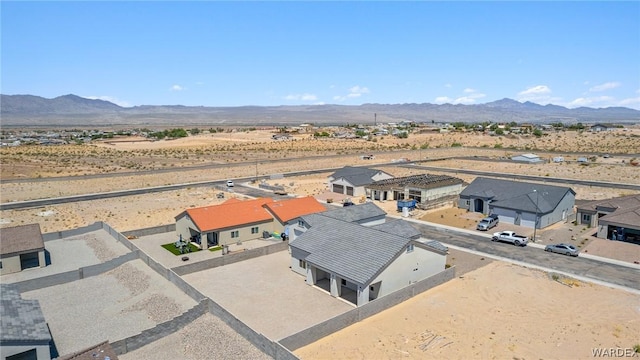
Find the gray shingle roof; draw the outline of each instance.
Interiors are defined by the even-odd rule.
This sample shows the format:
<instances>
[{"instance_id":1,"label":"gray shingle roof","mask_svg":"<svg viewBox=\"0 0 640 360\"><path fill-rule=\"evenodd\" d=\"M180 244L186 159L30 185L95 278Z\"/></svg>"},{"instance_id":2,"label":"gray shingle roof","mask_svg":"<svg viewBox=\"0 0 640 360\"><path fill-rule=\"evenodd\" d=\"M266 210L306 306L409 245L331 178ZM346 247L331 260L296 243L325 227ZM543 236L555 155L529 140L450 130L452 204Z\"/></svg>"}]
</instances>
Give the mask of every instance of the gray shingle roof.
<instances>
[{"instance_id":1,"label":"gray shingle roof","mask_svg":"<svg viewBox=\"0 0 640 360\"><path fill-rule=\"evenodd\" d=\"M350 222L359 222L368 219L386 215L386 212L373 203L371 202L365 202L367 203L346 207L338 208L324 212L323 215L336 219L345 221Z\"/></svg>"},{"instance_id":2,"label":"gray shingle roof","mask_svg":"<svg viewBox=\"0 0 640 360\"><path fill-rule=\"evenodd\" d=\"M347 181L355 186L360 186L369 184L373 182L372 177L379 173L384 173L383 171L374 169L370 169L365 167L355 167L347 166L343 168L338 170L330 176L335 180L336 179L343 178Z\"/></svg>"},{"instance_id":3,"label":"gray shingle roof","mask_svg":"<svg viewBox=\"0 0 640 360\"><path fill-rule=\"evenodd\" d=\"M44 249L44 243L39 224L31 224L5 228L0 230L0 255L17 254L32 251Z\"/></svg>"},{"instance_id":4,"label":"gray shingle roof","mask_svg":"<svg viewBox=\"0 0 640 360\"><path fill-rule=\"evenodd\" d=\"M309 253L305 260L311 264L335 273L339 276L359 284L365 285L401 251L407 246L411 239L389 233L364 226L334 219L315 213L312 227L290 244L291 248L297 248Z\"/></svg>"},{"instance_id":5,"label":"gray shingle roof","mask_svg":"<svg viewBox=\"0 0 640 360\"><path fill-rule=\"evenodd\" d=\"M14 284L0 284L0 341L28 341L41 343L51 341L51 336L38 301L22 299L17 286Z\"/></svg>"},{"instance_id":6,"label":"gray shingle roof","mask_svg":"<svg viewBox=\"0 0 640 360\"><path fill-rule=\"evenodd\" d=\"M490 199L492 206L529 212L536 212L536 203L537 201L540 214L548 213L553 211L568 192L575 193L571 188L549 185L506 180L478 177L460 193L460 197L467 197L472 196Z\"/></svg>"},{"instance_id":7,"label":"gray shingle roof","mask_svg":"<svg viewBox=\"0 0 640 360\"><path fill-rule=\"evenodd\" d=\"M370 228L386 232L392 234L415 240L421 237L421 233L407 222L400 219L395 219L397 220L388 221L384 223L376 225L371 226Z\"/></svg>"}]
</instances>

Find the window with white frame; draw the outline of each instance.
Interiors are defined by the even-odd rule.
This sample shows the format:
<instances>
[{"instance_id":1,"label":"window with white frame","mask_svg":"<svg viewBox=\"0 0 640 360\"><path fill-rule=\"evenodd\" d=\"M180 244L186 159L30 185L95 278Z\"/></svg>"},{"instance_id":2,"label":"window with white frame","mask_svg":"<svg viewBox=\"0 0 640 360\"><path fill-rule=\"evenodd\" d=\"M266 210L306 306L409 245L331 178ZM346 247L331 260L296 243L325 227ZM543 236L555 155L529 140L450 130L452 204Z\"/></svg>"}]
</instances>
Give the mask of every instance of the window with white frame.
<instances>
[{"instance_id":1,"label":"window with white frame","mask_svg":"<svg viewBox=\"0 0 640 360\"><path fill-rule=\"evenodd\" d=\"M300 259L299 262L299 267L305 269L306 269L306 262L304 260Z\"/></svg>"},{"instance_id":2,"label":"window with white frame","mask_svg":"<svg viewBox=\"0 0 640 360\"><path fill-rule=\"evenodd\" d=\"M251 233L253 234L257 234L259 232L259 228L256 226L257 227L252 227L251 229Z\"/></svg>"},{"instance_id":3,"label":"window with white frame","mask_svg":"<svg viewBox=\"0 0 640 360\"><path fill-rule=\"evenodd\" d=\"M587 222L590 223L591 221L591 215L589 214L582 214L582 221L583 223Z\"/></svg>"},{"instance_id":4,"label":"window with white frame","mask_svg":"<svg viewBox=\"0 0 640 360\"><path fill-rule=\"evenodd\" d=\"M237 230L233 231L231 231L231 238L238 238L239 236L239 231Z\"/></svg>"},{"instance_id":5,"label":"window with white frame","mask_svg":"<svg viewBox=\"0 0 640 360\"><path fill-rule=\"evenodd\" d=\"M304 227L304 221L302 220L298 220L298 226L300 227Z\"/></svg>"}]
</instances>

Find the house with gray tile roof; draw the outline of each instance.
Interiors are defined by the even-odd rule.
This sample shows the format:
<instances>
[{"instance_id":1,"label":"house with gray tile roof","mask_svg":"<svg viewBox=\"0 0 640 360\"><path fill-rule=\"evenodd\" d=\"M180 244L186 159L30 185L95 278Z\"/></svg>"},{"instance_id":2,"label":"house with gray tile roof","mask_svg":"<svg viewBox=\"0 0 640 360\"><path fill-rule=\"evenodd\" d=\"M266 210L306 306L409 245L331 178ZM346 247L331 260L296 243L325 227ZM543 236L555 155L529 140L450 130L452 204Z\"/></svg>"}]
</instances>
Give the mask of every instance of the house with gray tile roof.
<instances>
[{"instance_id":1,"label":"house with gray tile roof","mask_svg":"<svg viewBox=\"0 0 640 360\"><path fill-rule=\"evenodd\" d=\"M406 221L398 220L367 226L332 216L330 211L326 212L302 216L301 221L304 225L304 231L290 241L291 261L291 269L305 277L308 285L317 285L324 282L333 297L342 297L347 293L355 293L357 306L362 306L370 301L387 295L445 270L447 248L436 241L427 241L421 238L421 234ZM353 206L344 209L357 207Z\"/></svg>"},{"instance_id":2,"label":"house with gray tile roof","mask_svg":"<svg viewBox=\"0 0 640 360\"><path fill-rule=\"evenodd\" d=\"M539 229L547 227L561 221L566 221L574 214L575 198L575 191L568 187L498 179L478 177L465 188L460 194L458 207L474 212L498 215L501 223L507 223Z\"/></svg>"},{"instance_id":3,"label":"house with gray tile roof","mask_svg":"<svg viewBox=\"0 0 640 360\"><path fill-rule=\"evenodd\" d=\"M365 186L370 184L376 181L393 178L393 176L383 171L364 167L345 166L329 176L329 187L332 192L357 197L368 196Z\"/></svg>"},{"instance_id":4,"label":"house with gray tile roof","mask_svg":"<svg viewBox=\"0 0 640 360\"><path fill-rule=\"evenodd\" d=\"M620 240L640 244L640 194L626 196L589 202L582 205L578 206L576 211L577 215L576 220L579 224L584 224L597 229L597 237L615 240Z\"/></svg>"},{"instance_id":5,"label":"house with gray tile roof","mask_svg":"<svg viewBox=\"0 0 640 360\"><path fill-rule=\"evenodd\" d=\"M46 266L45 248L39 224L35 223L26 225L4 228L0 230L0 275L18 272L28 268Z\"/></svg>"},{"instance_id":6,"label":"house with gray tile roof","mask_svg":"<svg viewBox=\"0 0 640 360\"><path fill-rule=\"evenodd\" d=\"M38 301L22 299L17 286L13 284L0 284L0 359L51 359L50 345L52 340L51 335Z\"/></svg>"}]
</instances>

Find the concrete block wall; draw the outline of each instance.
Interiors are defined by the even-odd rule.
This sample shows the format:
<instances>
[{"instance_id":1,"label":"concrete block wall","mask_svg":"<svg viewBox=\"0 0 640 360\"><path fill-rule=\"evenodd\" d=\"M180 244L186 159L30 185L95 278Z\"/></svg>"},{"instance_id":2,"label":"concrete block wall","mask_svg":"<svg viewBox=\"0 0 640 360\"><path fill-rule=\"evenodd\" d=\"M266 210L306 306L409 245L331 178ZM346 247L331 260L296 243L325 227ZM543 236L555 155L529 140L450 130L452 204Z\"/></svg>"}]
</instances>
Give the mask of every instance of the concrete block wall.
<instances>
[{"instance_id":1,"label":"concrete block wall","mask_svg":"<svg viewBox=\"0 0 640 360\"><path fill-rule=\"evenodd\" d=\"M162 225L154 227L139 229L123 232L122 234L126 236L134 236L139 237L157 234L171 232L176 232L176 227L175 223L171 224Z\"/></svg>"},{"instance_id":2,"label":"concrete block wall","mask_svg":"<svg viewBox=\"0 0 640 360\"><path fill-rule=\"evenodd\" d=\"M121 355L140 348L150 343L172 334L186 326L199 317L209 311L207 301L202 301L182 314L166 322L159 324L152 328L143 331L136 335L110 343L117 355Z\"/></svg>"},{"instance_id":3,"label":"concrete block wall","mask_svg":"<svg viewBox=\"0 0 640 360\"><path fill-rule=\"evenodd\" d=\"M288 241L283 241L271 245L222 256L195 263L183 265L172 268L175 273L181 276L188 274L234 263L270 254L288 249Z\"/></svg>"},{"instance_id":4,"label":"concrete block wall","mask_svg":"<svg viewBox=\"0 0 640 360\"><path fill-rule=\"evenodd\" d=\"M59 285L79 280L87 277L96 276L112 270L125 263L138 258L137 252L131 252L103 263L79 268L79 269L51 275L18 282L16 284L18 287L20 292L30 291L52 286Z\"/></svg>"},{"instance_id":5,"label":"concrete block wall","mask_svg":"<svg viewBox=\"0 0 640 360\"><path fill-rule=\"evenodd\" d=\"M455 267L451 267L433 276L411 285L386 296L370 302L362 306L323 322L312 326L297 333L277 341L291 352L302 347L312 343L330 334L340 330L398 304L416 295L450 280L455 277Z\"/></svg>"},{"instance_id":6,"label":"concrete block wall","mask_svg":"<svg viewBox=\"0 0 640 360\"><path fill-rule=\"evenodd\" d=\"M58 240L64 238L75 236L83 234L90 232L96 231L102 228L102 222L97 222L87 226L74 229L42 234L43 241Z\"/></svg>"}]
</instances>

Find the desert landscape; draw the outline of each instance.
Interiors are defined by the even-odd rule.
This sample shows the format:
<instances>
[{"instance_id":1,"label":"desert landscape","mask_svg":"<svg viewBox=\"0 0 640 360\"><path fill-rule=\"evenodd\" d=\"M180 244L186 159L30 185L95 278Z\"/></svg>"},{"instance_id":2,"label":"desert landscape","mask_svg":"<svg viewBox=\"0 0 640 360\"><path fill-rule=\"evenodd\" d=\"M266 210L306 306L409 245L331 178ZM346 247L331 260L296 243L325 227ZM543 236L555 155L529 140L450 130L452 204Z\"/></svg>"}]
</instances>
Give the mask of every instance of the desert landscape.
<instances>
[{"instance_id":1,"label":"desert landscape","mask_svg":"<svg viewBox=\"0 0 640 360\"><path fill-rule=\"evenodd\" d=\"M640 126L610 133L568 132L552 133L539 138L531 136L492 136L470 133L415 133L404 139L385 136L373 140L350 139L315 139L309 134L299 134L286 141L272 141L273 129L196 135L174 140L150 141L126 138L81 145L4 147L0 149L2 168L1 203L177 184L192 184L176 190L15 210L3 210L0 214L0 228L39 222L43 232L61 231L103 221L122 232L173 223L176 215L187 208L216 204L232 197L245 197L228 189L197 183L207 181L263 177L270 185L282 185L291 196L315 195L320 199L327 190L327 178L333 169L347 165L372 166L397 177L425 173L453 175L470 183L476 176L455 172L460 169L489 171L567 179L578 200L594 200L632 194L631 190L572 185L571 180L587 179L640 185L640 167L630 165L630 161L640 155ZM456 279L296 351L296 355L305 359L357 358L590 358L593 347L633 348L640 340L640 296L498 261L489 261L451 250L449 262L463 270ZM524 152L534 152L547 160L560 155L567 160L562 163L526 164L498 161ZM457 216L441 217L439 213L417 211L413 217L443 223ZM405 164L406 160L425 160L418 165L448 168L446 172L429 171ZM317 174L270 179L269 175L321 169ZM390 214L395 214L395 202L375 202ZM593 158L583 166L575 161L582 152ZM375 154L375 159L365 160L360 157L366 154ZM215 196L222 191L226 194L224 200ZM471 156L478 159L447 159ZM247 179L246 186L258 186Z\"/></svg>"}]
</instances>

